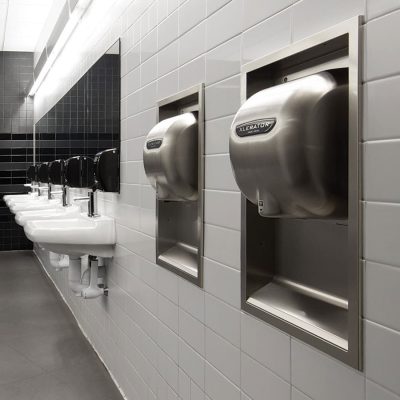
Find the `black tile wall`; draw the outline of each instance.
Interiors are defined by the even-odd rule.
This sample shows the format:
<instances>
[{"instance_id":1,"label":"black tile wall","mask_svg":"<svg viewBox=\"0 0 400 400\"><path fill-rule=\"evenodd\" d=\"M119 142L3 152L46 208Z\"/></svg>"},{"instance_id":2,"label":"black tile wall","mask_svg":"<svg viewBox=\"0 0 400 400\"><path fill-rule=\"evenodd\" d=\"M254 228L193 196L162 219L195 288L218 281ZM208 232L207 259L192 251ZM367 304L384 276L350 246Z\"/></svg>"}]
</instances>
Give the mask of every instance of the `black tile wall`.
<instances>
[{"instance_id":1,"label":"black tile wall","mask_svg":"<svg viewBox=\"0 0 400 400\"><path fill-rule=\"evenodd\" d=\"M32 244L25 236L22 228L15 223L14 217L2 199L3 195L11 193L21 193L26 191L23 185L26 181L26 168L33 163L33 100L27 96L27 90L33 74L33 53L19 52L0 52L0 251L11 250L32 249Z\"/></svg>"},{"instance_id":2,"label":"black tile wall","mask_svg":"<svg viewBox=\"0 0 400 400\"><path fill-rule=\"evenodd\" d=\"M36 148L36 158L37 162L51 161L60 158L66 159L76 155L86 155L92 158L99 151L113 147L119 147L120 137L120 56L115 54L104 54L93 66L47 114L35 126Z\"/></svg>"}]
</instances>

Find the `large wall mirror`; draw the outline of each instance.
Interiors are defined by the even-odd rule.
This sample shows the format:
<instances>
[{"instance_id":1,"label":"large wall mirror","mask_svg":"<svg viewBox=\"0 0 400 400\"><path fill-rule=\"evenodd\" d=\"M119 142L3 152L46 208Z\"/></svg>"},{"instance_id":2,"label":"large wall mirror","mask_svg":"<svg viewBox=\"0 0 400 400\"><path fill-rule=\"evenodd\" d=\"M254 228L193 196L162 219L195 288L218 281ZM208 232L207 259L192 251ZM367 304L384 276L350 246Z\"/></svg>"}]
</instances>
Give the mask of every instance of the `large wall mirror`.
<instances>
[{"instance_id":1,"label":"large wall mirror","mask_svg":"<svg viewBox=\"0 0 400 400\"><path fill-rule=\"evenodd\" d=\"M120 41L118 40L86 73L65 95L53 108L35 124L35 159L36 163L68 158L77 155L84 155L92 157L98 152L106 149L120 146L120 84L121 80L120 65Z\"/></svg>"}]
</instances>

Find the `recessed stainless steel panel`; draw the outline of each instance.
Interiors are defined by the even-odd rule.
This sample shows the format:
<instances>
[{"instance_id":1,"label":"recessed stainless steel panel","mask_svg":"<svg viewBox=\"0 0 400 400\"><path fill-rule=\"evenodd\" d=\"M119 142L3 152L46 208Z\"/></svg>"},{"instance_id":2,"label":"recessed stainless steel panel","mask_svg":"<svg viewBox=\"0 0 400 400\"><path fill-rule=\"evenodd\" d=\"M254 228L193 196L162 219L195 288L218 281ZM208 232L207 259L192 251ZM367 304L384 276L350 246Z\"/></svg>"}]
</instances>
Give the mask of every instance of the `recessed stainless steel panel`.
<instances>
[{"instance_id":1,"label":"recessed stainless steel panel","mask_svg":"<svg viewBox=\"0 0 400 400\"><path fill-rule=\"evenodd\" d=\"M174 272L195 284L202 286L203 282L203 225L204 151L204 113L203 84L189 89L163 100L158 103L158 124L148 133L143 152L143 158L146 175L156 191L157 201L157 230L156 234L157 264Z\"/></svg>"},{"instance_id":2,"label":"recessed stainless steel panel","mask_svg":"<svg viewBox=\"0 0 400 400\"><path fill-rule=\"evenodd\" d=\"M241 289L242 309L258 317L342 361L358 369L362 369L361 278L361 226L360 195L361 191L359 146L360 142L360 18L356 17L246 65L242 68L242 107L233 122L230 143L230 151L232 166L238 185L242 192L241 251Z\"/></svg>"}]
</instances>

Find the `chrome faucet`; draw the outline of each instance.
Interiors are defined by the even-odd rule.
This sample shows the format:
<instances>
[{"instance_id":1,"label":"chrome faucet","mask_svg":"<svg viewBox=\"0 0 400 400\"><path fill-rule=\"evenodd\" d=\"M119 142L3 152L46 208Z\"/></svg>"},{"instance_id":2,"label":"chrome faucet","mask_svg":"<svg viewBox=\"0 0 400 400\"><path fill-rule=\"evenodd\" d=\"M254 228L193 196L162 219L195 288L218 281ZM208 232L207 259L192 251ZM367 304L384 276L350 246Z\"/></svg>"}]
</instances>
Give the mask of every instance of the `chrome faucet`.
<instances>
[{"instance_id":1,"label":"chrome faucet","mask_svg":"<svg viewBox=\"0 0 400 400\"><path fill-rule=\"evenodd\" d=\"M37 187L39 197L40 196L42 195L42 191L49 191L49 187L44 187L40 186L40 183Z\"/></svg>"},{"instance_id":2,"label":"chrome faucet","mask_svg":"<svg viewBox=\"0 0 400 400\"><path fill-rule=\"evenodd\" d=\"M48 200L51 200L52 198L52 194L56 194L57 192L52 193L52 187L50 183L48 183Z\"/></svg>"},{"instance_id":3,"label":"chrome faucet","mask_svg":"<svg viewBox=\"0 0 400 400\"><path fill-rule=\"evenodd\" d=\"M88 201L88 216L91 217L97 217L99 216L97 212L97 195L96 191L92 191L94 190L88 192L88 196L86 197L82 197L74 198L74 201Z\"/></svg>"},{"instance_id":4,"label":"chrome faucet","mask_svg":"<svg viewBox=\"0 0 400 400\"><path fill-rule=\"evenodd\" d=\"M24 184L24 187L31 188L32 192L32 193L36 193L38 188L39 188L39 185L34 181L33 181L30 183Z\"/></svg>"},{"instance_id":5,"label":"chrome faucet","mask_svg":"<svg viewBox=\"0 0 400 400\"><path fill-rule=\"evenodd\" d=\"M67 192L66 187L64 184L62 190L56 191L52 191L52 187L50 183L48 185L49 189L48 190L48 200L49 200L53 199L53 195L58 194L62 194L62 204L64 207L68 205L67 202Z\"/></svg>"},{"instance_id":6,"label":"chrome faucet","mask_svg":"<svg viewBox=\"0 0 400 400\"><path fill-rule=\"evenodd\" d=\"M68 193L67 186L64 184L62 188L62 205L63 207L67 207L68 205L67 199L68 197Z\"/></svg>"}]
</instances>

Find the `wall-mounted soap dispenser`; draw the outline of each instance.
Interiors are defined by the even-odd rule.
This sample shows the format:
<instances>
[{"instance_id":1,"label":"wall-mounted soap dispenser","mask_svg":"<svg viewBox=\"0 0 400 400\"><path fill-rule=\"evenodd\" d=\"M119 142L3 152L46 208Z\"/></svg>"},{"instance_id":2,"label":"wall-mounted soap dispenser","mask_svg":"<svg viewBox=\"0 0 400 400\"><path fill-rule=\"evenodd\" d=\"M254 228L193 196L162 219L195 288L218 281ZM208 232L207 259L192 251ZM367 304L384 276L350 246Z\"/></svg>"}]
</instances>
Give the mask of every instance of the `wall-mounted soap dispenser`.
<instances>
[{"instance_id":1,"label":"wall-mounted soap dispenser","mask_svg":"<svg viewBox=\"0 0 400 400\"><path fill-rule=\"evenodd\" d=\"M30 182L34 182L37 181L37 165L32 165L28 167L27 172L27 177Z\"/></svg>"},{"instance_id":2,"label":"wall-mounted soap dispenser","mask_svg":"<svg viewBox=\"0 0 400 400\"><path fill-rule=\"evenodd\" d=\"M69 158L65 162L65 184L70 187L75 188L89 188L88 197L80 197L74 198L74 201L88 201L88 214L91 218L97 215L97 207L94 190L92 189L95 182L94 175L94 161L92 158L84 156L77 156Z\"/></svg>"},{"instance_id":3,"label":"wall-mounted soap dispenser","mask_svg":"<svg viewBox=\"0 0 400 400\"><path fill-rule=\"evenodd\" d=\"M65 184L70 187L77 188L91 188L94 183L94 162L91 158L84 156L75 156L70 158L65 161Z\"/></svg>"},{"instance_id":4,"label":"wall-mounted soap dispenser","mask_svg":"<svg viewBox=\"0 0 400 400\"><path fill-rule=\"evenodd\" d=\"M157 230L156 234L157 264L170 270L202 287L203 223L203 198L204 176L203 154L204 142L204 122L203 85L199 85L168 98L158 103L158 122L147 136L143 152L143 161L146 174L151 184L156 191L157 203Z\"/></svg>"},{"instance_id":5,"label":"wall-mounted soap dispenser","mask_svg":"<svg viewBox=\"0 0 400 400\"><path fill-rule=\"evenodd\" d=\"M360 242L359 103L360 81L359 18L355 18L292 45L284 49L244 66L242 72L242 105L233 121L230 139L230 157L235 179L242 193L241 266L242 309L252 314L356 368L361 368L361 263Z\"/></svg>"},{"instance_id":6,"label":"wall-mounted soap dispenser","mask_svg":"<svg viewBox=\"0 0 400 400\"><path fill-rule=\"evenodd\" d=\"M44 183L47 184L48 182L48 163L46 162L42 162L44 163L39 164L38 168L38 172L37 177L38 175L38 180L40 183Z\"/></svg>"},{"instance_id":7,"label":"wall-mounted soap dispenser","mask_svg":"<svg viewBox=\"0 0 400 400\"><path fill-rule=\"evenodd\" d=\"M37 190L37 183L38 179L37 172L38 166L36 165L33 165L29 166L26 172L27 177L27 181L31 183L27 183L23 186L31 188L33 193L35 193Z\"/></svg>"},{"instance_id":8,"label":"wall-mounted soap dispenser","mask_svg":"<svg viewBox=\"0 0 400 400\"><path fill-rule=\"evenodd\" d=\"M38 176L38 191L39 195L41 195L43 191L48 193L50 190L48 172L48 162L44 162L38 165L37 178ZM46 185L44 186L41 185Z\"/></svg>"},{"instance_id":9,"label":"wall-mounted soap dispenser","mask_svg":"<svg viewBox=\"0 0 400 400\"><path fill-rule=\"evenodd\" d=\"M120 190L120 165L119 150L116 148L111 148L97 153L94 159L94 176L95 180L94 187L96 190L100 190L106 192L113 192L118 193Z\"/></svg>"},{"instance_id":10,"label":"wall-mounted soap dispenser","mask_svg":"<svg viewBox=\"0 0 400 400\"><path fill-rule=\"evenodd\" d=\"M48 171L49 181L49 185L55 185L62 186L62 192L55 192L49 191L49 197L53 192L53 194L60 193L62 194L62 203L63 207L68 206L68 195L67 188L65 180L65 163L63 159L59 159L53 161L49 163Z\"/></svg>"},{"instance_id":11,"label":"wall-mounted soap dispenser","mask_svg":"<svg viewBox=\"0 0 400 400\"><path fill-rule=\"evenodd\" d=\"M89 197L84 197L74 198L74 201L82 201L89 200L88 212L89 216L93 216L97 213L94 211L95 207L94 195L91 189L94 183L94 162L92 158L84 156L75 156L66 160L65 165L65 183L68 187L73 188L90 188Z\"/></svg>"},{"instance_id":12,"label":"wall-mounted soap dispenser","mask_svg":"<svg viewBox=\"0 0 400 400\"><path fill-rule=\"evenodd\" d=\"M88 197L74 198L74 201L88 201L88 213L89 217L94 217L98 216L97 211L96 190L100 190L106 192L119 192L120 183L119 152L118 148L113 148L102 151L96 154L94 159L83 156L75 156L65 161L65 184L70 187L79 188L89 188Z\"/></svg>"}]
</instances>

